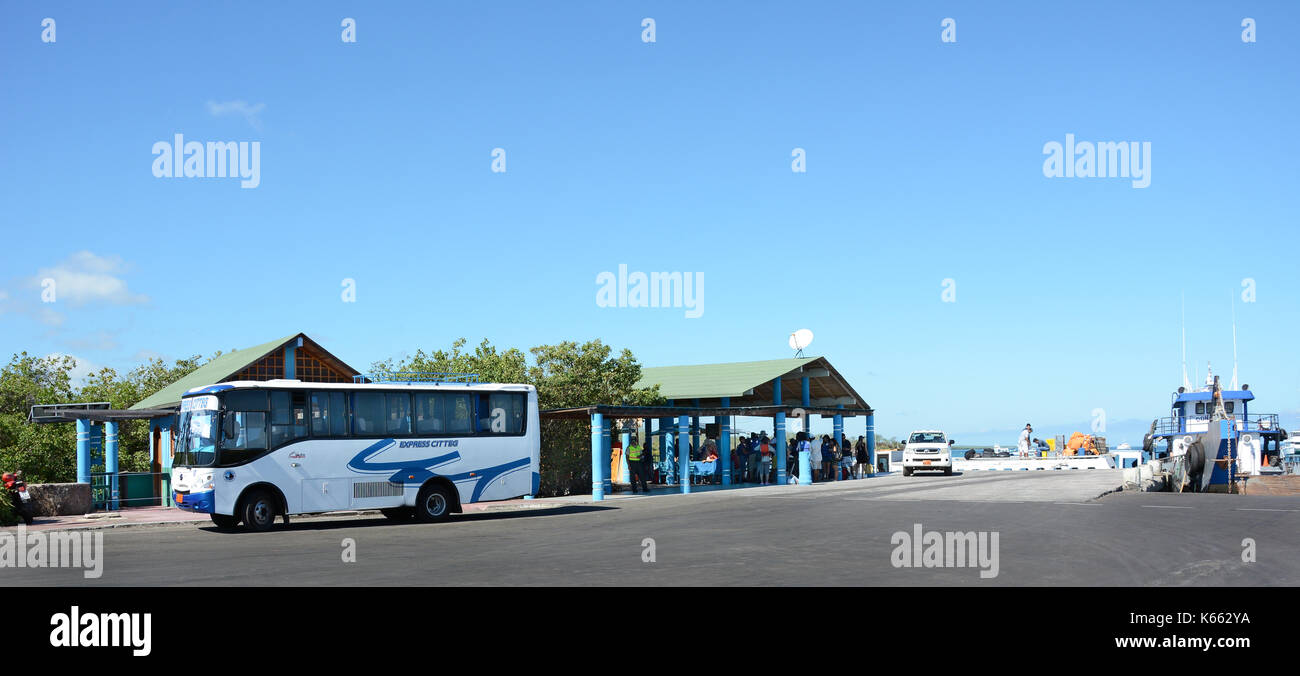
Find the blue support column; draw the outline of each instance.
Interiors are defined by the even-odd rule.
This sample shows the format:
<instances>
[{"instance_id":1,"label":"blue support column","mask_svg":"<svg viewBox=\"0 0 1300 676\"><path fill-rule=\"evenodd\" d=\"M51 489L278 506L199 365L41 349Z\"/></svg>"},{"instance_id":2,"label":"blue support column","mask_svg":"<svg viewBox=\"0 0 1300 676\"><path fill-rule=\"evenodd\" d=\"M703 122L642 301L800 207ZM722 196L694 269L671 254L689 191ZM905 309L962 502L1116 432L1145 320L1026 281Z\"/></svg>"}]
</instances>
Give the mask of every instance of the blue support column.
<instances>
[{"instance_id":1,"label":"blue support column","mask_svg":"<svg viewBox=\"0 0 1300 676\"><path fill-rule=\"evenodd\" d=\"M719 460L722 464L722 486L730 486L732 482L731 437L731 416L721 416L716 419L719 425ZM731 407L730 397L722 397L721 407Z\"/></svg>"},{"instance_id":2,"label":"blue support column","mask_svg":"<svg viewBox=\"0 0 1300 676\"><path fill-rule=\"evenodd\" d=\"M874 420L874 413L873 411L866 414L866 440L869 468L869 472L868 476L874 476L876 464L876 446Z\"/></svg>"},{"instance_id":3,"label":"blue support column","mask_svg":"<svg viewBox=\"0 0 1300 676\"><path fill-rule=\"evenodd\" d=\"M676 462L675 449L676 451L676 440L675 436L676 422L673 417L665 417L661 418L660 425L663 436L663 442L661 446L661 462ZM674 406L674 400L670 399L666 403L670 407Z\"/></svg>"},{"instance_id":4,"label":"blue support column","mask_svg":"<svg viewBox=\"0 0 1300 676\"><path fill-rule=\"evenodd\" d=\"M838 446L843 444L843 416L837 413L833 418L833 433L835 442ZM839 480L840 472L839 466L835 466L834 475L835 480ZM851 449L845 449L841 448L842 453L852 453ZM843 405L839 405L838 408L843 408Z\"/></svg>"},{"instance_id":5,"label":"blue support column","mask_svg":"<svg viewBox=\"0 0 1300 676\"><path fill-rule=\"evenodd\" d=\"M787 459L786 416L785 412L777 412L774 417L775 450L773 460L776 466L775 485L783 485L787 483L787 473L786 469Z\"/></svg>"},{"instance_id":6,"label":"blue support column","mask_svg":"<svg viewBox=\"0 0 1300 676\"><path fill-rule=\"evenodd\" d=\"M592 497L592 501L602 501L604 497L604 486L602 478L601 461L603 446L601 435L604 423L602 414L593 413L591 419Z\"/></svg>"},{"instance_id":7,"label":"blue support column","mask_svg":"<svg viewBox=\"0 0 1300 676\"><path fill-rule=\"evenodd\" d=\"M786 457L786 449L787 445L785 425L786 417L784 411L779 411L774 418L774 438L776 449L773 460L776 466L775 484L782 485L787 484ZM773 380L774 387L773 402L776 406L782 406L782 381L780 377Z\"/></svg>"},{"instance_id":8,"label":"blue support column","mask_svg":"<svg viewBox=\"0 0 1300 676\"><path fill-rule=\"evenodd\" d=\"M681 485L681 492L684 494L690 493L690 465L689 452L685 449L684 444L678 451L679 481ZM678 437L681 442L687 439L689 434L689 417L686 415L680 415L678 419Z\"/></svg>"},{"instance_id":9,"label":"blue support column","mask_svg":"<svg viewBox=\"0 0 1300 676\"><path fill-rule=\"evenodd\" d=\"M601 463L602 469L602 484L605 495L612 494L612 443L611 430L612 418L603 418L601 427L602 443Z\"/></svg>"},{"instance_id":10,"label":"blue support column","mask_svg":"<svg viewBox=\"0 0 1300 676\"><path fill-rule=\"evenodd\" d=\"M674 436L674 420L670 417L665 417L660 419L660 462L663 463L675 462L674 447L675 449Z\"/></svg>"},{"instance_id":11,"label":"blue support column","mask_svg":"<svg viewBox=\"0 0 1300 676\"><path fill-rule=\"evenodd\" d=\"M119 457L118 423L114 421L108 421L104 423L105 445L105 471L108 475L108 486L109 490L108 503L108 510L116 510L120 509L119 496L119 479L117 474L119 466Z\"/></svg>"},{"instance_id":12,"label":"blue support column","mask_svg":"<svg viewBox=\"0 0 1300 676\"><path fill-rule=\"evenodd\" d=\"M76 419L76 449L77 483L87 484L91 483L90 470L90 421L82 419Z\"/></svg>"}]
</instances>

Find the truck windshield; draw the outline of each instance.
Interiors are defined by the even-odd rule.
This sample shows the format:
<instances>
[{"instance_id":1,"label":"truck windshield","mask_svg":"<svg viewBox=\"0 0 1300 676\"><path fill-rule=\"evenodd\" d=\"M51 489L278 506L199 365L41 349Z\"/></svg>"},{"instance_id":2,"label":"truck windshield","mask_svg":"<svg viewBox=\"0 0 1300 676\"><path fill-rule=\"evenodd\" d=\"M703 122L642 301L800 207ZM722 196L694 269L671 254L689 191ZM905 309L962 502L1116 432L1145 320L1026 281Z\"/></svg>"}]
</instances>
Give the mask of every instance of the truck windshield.
<instances>
[{"instance_id":1,"label":"truck windshield","mask_svg":"<svg viewBox=\"0 0 1300 676\"><path fill-rule=\"evenodd\" d=\"M937 443L942 444L946 441L943 433L934 433L918 432L911 435L909 443Z\"/></svg>"}]
</instances>

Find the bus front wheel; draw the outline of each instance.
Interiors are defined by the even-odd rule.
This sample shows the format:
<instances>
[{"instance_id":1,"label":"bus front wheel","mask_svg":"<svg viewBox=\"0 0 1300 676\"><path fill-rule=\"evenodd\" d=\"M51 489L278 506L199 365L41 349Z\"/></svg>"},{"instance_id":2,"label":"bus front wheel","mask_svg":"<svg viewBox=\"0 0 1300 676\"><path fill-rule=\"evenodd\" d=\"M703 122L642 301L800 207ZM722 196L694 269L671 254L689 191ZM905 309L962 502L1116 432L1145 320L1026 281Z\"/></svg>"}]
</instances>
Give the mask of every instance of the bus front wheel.
<instances>
[{"instance_id":1,"label":"bus front wheel","mask_svg":"<svg viewBox=\"0 0 1300 676\"><path fill-rule=\"evenodd\" d=\"M271 528L277 514L278 502L270 492L265 490L258 490L248 495L244 500L242 514L244 524L251 530L258 532L264 532Z\"/></svg>"},{"instance_id":2,"label":"bus front wheel","mask_svg":"<svg viewBox=\"0 0 1300 676\"><path fill-rule=\"evenodd\" d=\"M444 486L432 484L426 484L420 491L417 497L415 509L417 520L427 523L445 520L450 514L452 505L451 496Z\"/></svg>"}]
</instances>

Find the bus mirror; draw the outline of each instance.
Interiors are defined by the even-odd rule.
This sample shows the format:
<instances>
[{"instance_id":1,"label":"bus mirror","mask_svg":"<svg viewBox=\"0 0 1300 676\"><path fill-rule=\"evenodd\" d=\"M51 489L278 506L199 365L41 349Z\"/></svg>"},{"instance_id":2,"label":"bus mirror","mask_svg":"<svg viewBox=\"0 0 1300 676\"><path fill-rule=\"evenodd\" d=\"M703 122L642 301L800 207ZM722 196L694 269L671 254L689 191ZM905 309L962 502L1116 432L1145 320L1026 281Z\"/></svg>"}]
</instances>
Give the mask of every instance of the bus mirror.
<instances>
[{"instance_id":1,"label":"bus mirror","mask_svg":"<svg viewBox=\"0 0 1300 676\"><path fill-rule=\"evenodd\" d=\"M235 415L232 413L226 413L223 418L223 434L225 439L232 440L236 438Z\"/></svg>"}]
</instances>

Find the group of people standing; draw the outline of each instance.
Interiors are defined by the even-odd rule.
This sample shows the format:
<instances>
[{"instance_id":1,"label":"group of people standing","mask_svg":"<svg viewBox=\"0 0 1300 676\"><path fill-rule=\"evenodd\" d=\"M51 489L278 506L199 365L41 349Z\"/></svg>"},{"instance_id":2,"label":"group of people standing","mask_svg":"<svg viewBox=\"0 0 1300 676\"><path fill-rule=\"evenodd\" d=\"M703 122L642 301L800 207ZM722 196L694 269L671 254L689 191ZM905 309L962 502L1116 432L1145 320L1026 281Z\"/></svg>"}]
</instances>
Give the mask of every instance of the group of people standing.
<instances>
[{"instance_id":1,"label":"group of people standing","mask_svg":"<svg viewBox=\"0 0 1300 676\"><path fill-rule=\"evenodd\" d=\"M788 441L785 458L787 473L794 478L799 475L799 451L809 452L811 481L816 482L836 480L841 470L847 478L863 478L871 473L871 469L865 437L860 435L854 444L846 434L838 441L831 435L822 435L818 444L816 438L802 431ZM733 477L737 483L756 483L766 486L776 481L777 448L773 440L763 431L746 436L741 434L730 455ZM654 460L649 446L642 447L634 435L626 451L629 479L634 494L640 490L648 492L647 480L652 478ZM716 441L706 436L697 454L692 446L688 452L693 460L711 461L719 459Z\"/></svg>"},{"instance_id":2,"label":"group of people standing","mask_svg":"<svg viewBox=\"0 0 1300 676\"><path fill-rule=\"evenodd\" d=\"M859 436L855 445L846 434L838 442L832 435L822 435L819 446L814 446L815 437L810 437L801 430L791 442L791 463L788 470L791 475L798 476L798 452L805 451L809 453L811 477L812 482L835 480L839 478L838 473L842 470L847 478L863 478L871 473L868 451L865 436Z\"/></svg>"}]
</instances>

